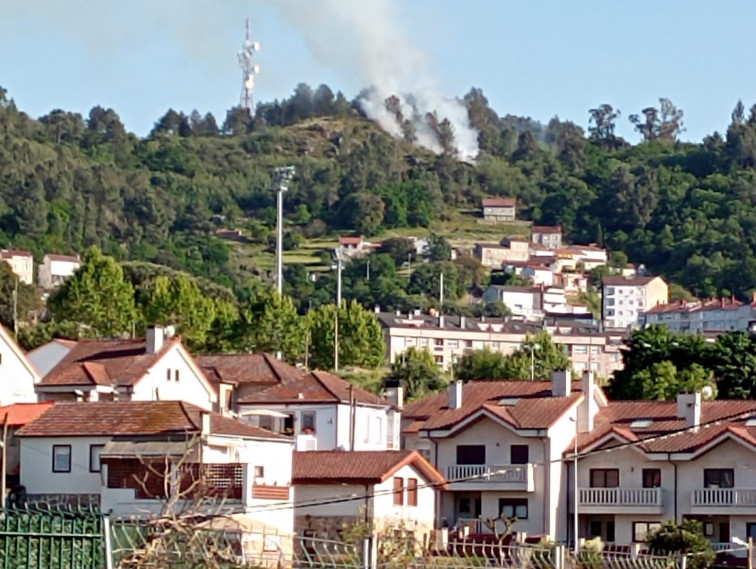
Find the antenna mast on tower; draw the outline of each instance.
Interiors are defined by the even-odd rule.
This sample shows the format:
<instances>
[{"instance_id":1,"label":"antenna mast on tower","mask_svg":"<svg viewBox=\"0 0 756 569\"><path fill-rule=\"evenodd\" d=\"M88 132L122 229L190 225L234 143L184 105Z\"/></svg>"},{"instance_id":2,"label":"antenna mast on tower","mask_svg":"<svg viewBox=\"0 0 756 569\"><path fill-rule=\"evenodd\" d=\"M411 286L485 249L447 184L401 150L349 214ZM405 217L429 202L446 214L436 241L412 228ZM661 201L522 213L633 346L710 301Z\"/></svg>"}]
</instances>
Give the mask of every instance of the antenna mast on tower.
<instances>
[{"instance_id":1,"label":"antenna mast on tower","mask_svg":"<svg viewBox=\"0 0 756 569\"><path fill-rule=\"evenodd\" d=\"M254 82L255 75L260 72L260 66L252 62L253 53L260 50L260 43L251 41L251 23L248 18L246 21L246 37L241 50L238 54L239 65L242 70L242 85L240 101L240 107L247 109L251 116L254 112L254 102L253 98Z\"/></svg>"}]
</instances>

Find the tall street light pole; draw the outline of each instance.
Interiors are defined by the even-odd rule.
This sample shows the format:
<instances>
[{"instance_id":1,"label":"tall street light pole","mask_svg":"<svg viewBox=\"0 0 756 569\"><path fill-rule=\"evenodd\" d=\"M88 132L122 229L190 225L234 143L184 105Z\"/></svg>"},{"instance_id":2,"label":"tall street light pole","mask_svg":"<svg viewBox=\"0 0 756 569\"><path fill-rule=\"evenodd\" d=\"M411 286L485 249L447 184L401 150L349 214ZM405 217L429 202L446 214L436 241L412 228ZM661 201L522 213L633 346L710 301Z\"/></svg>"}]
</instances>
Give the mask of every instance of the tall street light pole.
<instances>
[{"instance_id":1,"label":"tall street light pole","mask_svg":"<svg viewBox=\"0 0 756 569\"><path fill-rule=\"evenodd\" d=\"M342 303L342 278L343 256L342 251L338 248L333 250L333 253L336 263L335 267L337 272L336 305L334 327L334 346L333 350L334 356L334 371L338 372L339 366L339 313Z\"/></svg>"},{"instance_id":2,"label":"tall street light pole","mask_svg":"<svg viewBox=\"0 0 756 569\"><path fill-rule=\"evenodd\" d=\"M277 195L277 216L276 239L276 287L280 296L283 292L283 194L288 190L288 186L295 173L295 166L279 167L274 170L274 189Z\"/></svg>"}]
</instances>

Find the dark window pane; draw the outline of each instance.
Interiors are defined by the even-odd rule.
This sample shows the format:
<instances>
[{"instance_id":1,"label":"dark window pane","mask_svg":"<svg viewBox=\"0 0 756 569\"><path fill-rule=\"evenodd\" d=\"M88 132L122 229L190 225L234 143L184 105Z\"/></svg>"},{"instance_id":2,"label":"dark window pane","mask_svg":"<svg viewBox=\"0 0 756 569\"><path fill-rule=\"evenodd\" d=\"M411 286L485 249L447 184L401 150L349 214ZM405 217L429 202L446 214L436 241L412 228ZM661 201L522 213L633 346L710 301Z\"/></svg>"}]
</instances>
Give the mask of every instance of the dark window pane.
<instances>
[{"instance_id":1,"label":"dark window pane","mask_svg":"<svg viewBox=\"0 0 756 569\"><path fill-rule=\"evenodd\" d=\"M485 445L459 445L456 447L457 459L457 465L484 465L486 461L486 449Z\"/></svg>"},{"instance_id":2,"label":"dark window pane","mask_svg":"<svg viewBox=\"0 0 756 569\"><path fill-rule=\"evenodd\" d=\"M510 448L510 464L527 464L529 461L529 445L512 445Z\"/></svg>"}]
</instances>

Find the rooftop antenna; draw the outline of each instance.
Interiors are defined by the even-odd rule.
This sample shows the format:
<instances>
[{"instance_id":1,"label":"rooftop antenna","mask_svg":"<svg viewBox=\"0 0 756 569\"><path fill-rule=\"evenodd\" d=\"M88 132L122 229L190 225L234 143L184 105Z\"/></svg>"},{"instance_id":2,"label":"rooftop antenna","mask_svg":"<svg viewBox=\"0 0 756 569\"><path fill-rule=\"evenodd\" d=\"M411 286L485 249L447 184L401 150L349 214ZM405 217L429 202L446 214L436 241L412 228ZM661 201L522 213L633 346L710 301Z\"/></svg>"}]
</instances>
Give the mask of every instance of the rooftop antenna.
<instances>
[{"instance_id":1,"label":"rooftop antenna","mask_svg":"<svg viewBox=\"0 0 756 569\"><path fill-rule=\"evenodd\" d=\"M251 40L251 23L248 18L246 21L246 36L241 50L238 54L239 65L242 70L242 85L240 101L240 107L246 109L251 116L254 112L254 102L253 95L255 80L255 75L260 72L260 66L252 62L253 53L260 50L260 43Z\"/></svg>"}]
</instances>

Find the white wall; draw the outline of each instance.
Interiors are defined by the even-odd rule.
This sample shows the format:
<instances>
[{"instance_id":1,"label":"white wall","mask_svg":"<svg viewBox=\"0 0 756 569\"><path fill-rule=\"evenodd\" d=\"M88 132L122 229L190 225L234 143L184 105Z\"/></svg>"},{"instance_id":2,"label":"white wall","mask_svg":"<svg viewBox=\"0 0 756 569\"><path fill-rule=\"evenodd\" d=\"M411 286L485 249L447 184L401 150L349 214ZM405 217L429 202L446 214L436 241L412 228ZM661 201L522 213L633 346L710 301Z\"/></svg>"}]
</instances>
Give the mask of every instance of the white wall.
<instances>
[{"instance_id":1,"label":"white wall","mask_svg":"<svg viewBox=\"0 0 756 569\"><path fill-rule=\"evenodd\" d=\"M174 346L150 369L143 379L135 384L131 400L136 401L150 401L159 400L163 401L178 400L187 402L209 410L213 409L213 405L217 402L217 395L210 385L204 382L197 376L178 346ZM179 373L179 380L175 381L175 373L177 369ZM167 379L167 370L171 370L170 380Z\"/></svg>"},{"instance_id":2,"label":"white wall","mask_svg":"<svg viewBox=\"0 0 756 569\"><path fill-rule=\"evenodd\" d=\"M566 470L562 461L564 453L569 447L575 436L576 431L578 406L576 404L555 422L548 432L547 458L549 463L546 467L548 479L546 485L548 489L546 494L545 521L544 533L548 533L554 539L567 540L567 528L565 522L568 510L568 494Z\"/></svg>"},{"instance_id":3,"label":"white wall","mask_svg":"<svg viewBox=\"0 0 756 569\"><path fill-rule=\"evenodd\" d=\"M432 487L426 486L427 482L412 465L406 465L385 481L375 486L375 495L373 509L376 522L376 526L401 527L421 533L426 533L433 529L436 509L436 490ZM393 481L396 477L402 478L405 489L404 493L403 506L394 506ZM418 480L418 495L417 506L409 506L406 487L410 478Z\"/></svg>"},{"instance_id":4,"label":"white wall","mask_svg":"<svg viewBox=\"0 0 756 569\"><path fill-rule=\"evenodd\" d=\"M0 405L27 402L36 402L37 398L34 389L34 384L40 378L26 366L22 358L11 346L12 338L3 330L0 334Z\"/></svg>"},{"instance_id":5,"label":"white wall","mask_svg":"<svg viewBox=\"0 0 756 569\"><path fill-rule=\"evenodd\" d=\"M354 426L354 450L384 450L388 448L388 409L357 405L355 409ZM350 450L350 436L351 422L349 405L342 404L338 406L338 425L337 446Z\"/></svg>"},{"instance_id":6,"label":"white wall","mask_svg":"<svg viewBox=\"0 0 756 569\"><path fill-rule=\"evenodd\" d=\"M46 375L70 352L71 348L59 342L53 340L33 350L26 355L42 377Z\"/></svg>"}]
</instances>

